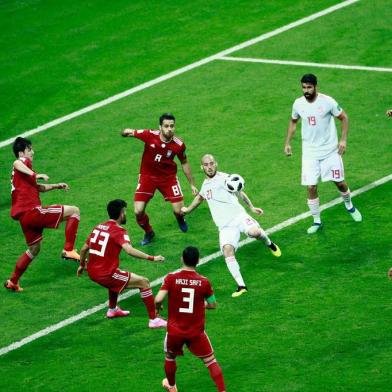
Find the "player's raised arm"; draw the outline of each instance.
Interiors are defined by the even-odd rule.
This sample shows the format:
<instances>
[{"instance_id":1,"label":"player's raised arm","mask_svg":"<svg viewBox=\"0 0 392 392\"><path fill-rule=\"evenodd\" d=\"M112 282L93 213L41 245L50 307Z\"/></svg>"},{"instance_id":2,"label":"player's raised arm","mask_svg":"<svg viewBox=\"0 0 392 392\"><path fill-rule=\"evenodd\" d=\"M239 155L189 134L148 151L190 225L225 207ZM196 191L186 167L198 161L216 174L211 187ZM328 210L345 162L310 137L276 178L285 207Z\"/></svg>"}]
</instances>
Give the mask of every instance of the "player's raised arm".
<instances>
[{"instance_id":1,"label":"player's raised arm","mask_svg":"<svg viewBox=\"0 0 392 392\"><path fill-rule=\"evenodd\" d=\"M338 145L338 152L341 156L345 153L347 145L347 138L349 126L349 122L347 114L343 111L342 111L340 115L336 117L342 122L342 135Z\"/></svg>"},{"instance_id":2,"label":"player's raised arm","mask_svg":"<svg viewBox=\"0 0 392 392\"><path fill-rule=\"evenodd\" d=\"M296 129L296 125L298 121L298 119L291 118L289 122L288 128L287 135L284 148L284 152L286 155L287 156L291 156L292 154L291 141L295 133Z\"/></svg>"},{"instance_id":3,"label":"player's raised arm","mask_svg":"<svg viewBox=\"0 0 392 392\"><path fill-rule=\"evenodd\" d=\"M188 161L186 157L181 163L182 169L190 185L192 190L192 193L195 197L198 193L198 189L196 188L194 180L192 175L190 166Z\"/></svg>"},{"instance_id":4,"label":"player's raised arm","mask_svg":"<svg viewBox=\"0 0 392 392\"><path fill-rule=\"evenodd\" d=\"M165 259L163 256L159 255L155 256L149 255L134 248L129 243L125 243L121 246L127 254L136 258L143 259L151 261L159 262L163 262Z\"/></svg>"},{"instance_id":5,"label":"player's raised arm","mask_svg":"<svg viewBox=\"0 0 392 392\"><path fill-rule=\"evenodd\" d=\"M130 129L128 128L121 131L121 136L124 137L133 137L135 132L135 129Z\"/></svg>"},{"instance_id":6,"label":"player's raised arm","mask_svg":"<svg viewBox=\"0 0 392 392\"><path fill-rule=\"evenodd\" d=\"M249 208L252 212L258 215L262 215L264 212L261 208L255 207L254 208L253 204L245 192L241 191L238 194L241 199Z\"/></svg>"},{"instance_id":7,"label":"player's raised arm","mask_svg":"<svg viewBox=\"0 0 392 392\"><path fill-rule=\"evenodd\" d=\"M185 207L185 206L181 208L181 213L184 215L188 214L195 209L203 202L204 198L199 194L198 193L192 202L188 207Z\"/></svg>"}]
</instances>

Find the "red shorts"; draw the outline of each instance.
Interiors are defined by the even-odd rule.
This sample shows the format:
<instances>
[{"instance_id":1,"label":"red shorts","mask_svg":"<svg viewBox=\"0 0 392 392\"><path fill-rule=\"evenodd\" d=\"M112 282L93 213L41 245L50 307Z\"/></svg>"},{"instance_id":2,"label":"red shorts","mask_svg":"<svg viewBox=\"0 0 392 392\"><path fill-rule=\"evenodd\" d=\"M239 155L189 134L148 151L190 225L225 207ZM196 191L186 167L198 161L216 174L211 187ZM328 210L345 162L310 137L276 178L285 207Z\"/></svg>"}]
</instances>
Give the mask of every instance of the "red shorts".
<instances>
[{"instance_id":1,"label":"red shorts","mask_svg":"<svg viewBox=\"0 0 392 392\"><path fill-rule=\"evenodd\" d=\"M183 337L182 336L166 334L164 342L164 351L176 355L183 355L183 349L184 343L192 353L199 358L203 358L208 357L214 353L211 343L206 333L202 331L202 333L191 338Z\"/></svg>"},{"instance_id":2,"label":"red shorts","mask_svg":"<svg viewBox=\"0 0 392 392\"><path fill-rule=\"evenodd\" d=\"M44 206L36 207L22 215L19 220L21 226L26 240L26 244L30 246L41 241L44 228L53 228L57 229L60 223L63 216L64 209L62 205L52 205L48 206Z\"/></svg>"},{"instance_id":3,"label":"red shorts","mask_svg":"<svg viewBox=\"0 0 392 392\"><path fill-rule=\"evenodd\" d=\"M89 271L87 263L87 271L91 279L102 286L107 288L115 292L120 293L126 286L131 276L131 272L124 271L117 269L115 271L112 275L101 276Z\"/></svg>"},{"instance_id":4,"label":"red shorts","mask_svg":"<svg viewBox=\"0 0 392 392\"><path fill-rule=\"evenodd\" d=\"M183 196L181 188L178 180L176 176L164 177L156 177L144 175L140 175L134 198L134 201L139 201L148 202L154 195L156 189L158 189L163 196L165 200L174 203L179 202L183 200Z\"/></svg>"}]
</instances>

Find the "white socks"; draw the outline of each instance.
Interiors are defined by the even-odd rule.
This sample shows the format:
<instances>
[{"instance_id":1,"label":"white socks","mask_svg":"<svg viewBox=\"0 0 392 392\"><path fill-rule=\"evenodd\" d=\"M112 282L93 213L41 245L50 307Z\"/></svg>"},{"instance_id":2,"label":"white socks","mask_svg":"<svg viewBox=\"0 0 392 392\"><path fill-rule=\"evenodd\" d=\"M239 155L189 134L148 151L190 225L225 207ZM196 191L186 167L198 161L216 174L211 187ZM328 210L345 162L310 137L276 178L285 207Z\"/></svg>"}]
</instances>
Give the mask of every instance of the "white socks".
<instances>
[{"instance_id":1,"label":"white socks","mask_svg":"<svg viewBox=\"0 0 392 392\"><path fill-rule=\"evenodd\" d=\"M308 199L307 203L310 211L313 217L314 223L317 224L321 224L320 211L320 203L319 198L315 198L317 199Z\"/></svg>"},{"instance_id":2,"label":"white socks","mask_svg":"<svg viewBox=\"0 0 392 392\"><path fill-rule=\"evenodd\" d=\"M245 286L245 285L244 281L240 272L240 267L235 257L236 256L230 256L225 258L226 264L231 274L235 280L238 286Z\"/></svg>"},{"instance_id":3,"label":"white socks","mask_svg":"<svg viewBox=\"0 0 392 392\"><path fill-rule=\"evenodd\" d=\"M347 210L351 210L353 208L353 204L352 204L350 191L349 189L345 192L340 192L344 202L345 206Z\"/></svg>"}]
</instances>

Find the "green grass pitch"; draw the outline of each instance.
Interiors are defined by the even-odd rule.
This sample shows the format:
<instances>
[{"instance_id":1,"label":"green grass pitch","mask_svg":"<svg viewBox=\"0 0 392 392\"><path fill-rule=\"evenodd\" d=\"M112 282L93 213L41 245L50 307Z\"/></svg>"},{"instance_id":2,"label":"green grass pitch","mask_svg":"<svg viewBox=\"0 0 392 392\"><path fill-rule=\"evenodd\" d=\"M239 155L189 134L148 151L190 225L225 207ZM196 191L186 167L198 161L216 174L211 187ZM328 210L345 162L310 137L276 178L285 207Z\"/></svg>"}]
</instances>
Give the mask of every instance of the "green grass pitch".
<instances>
[{"instance_id":1,"label":"green grass pitch","mask_svg":"<svg viewBox=\"0 0 392 392\"><path fill-rule=\"evenodd\" d=\"M321 91L334 97L350 116L350 131L345 163L347 181L353 191L391 173L391 120L385 117L386 108L391 108L392 73L224 61L218 60L31 137L36 152L34 170L48 174L52 182L68 181L71 192L54 191L41 196L44 203L77 204L83 213L77 241L79 249L94 224L106 219L106 202L117 197L129 201L127 228L135 245L143 237L132 216L132 203L143 143L118 136L124 127L156 127L160 113L171 110L177 117L177 133L187 143L190 162L198 186L203 180L198 161L206 152L214 153L223 172L239 172L246 179L246 191L255 205L266 210L260 224L266 229L307 210L305 190L299 185L300 163L300 137L298 128L290 160L282 152L292 101L301 94L299 80L303 73L314 72L318 76ZM354 224L341 203L323 212L324 230L313 238L306 235L309 218L271 235L284 254L278 261L263 247L254 242L239 249L238 259L250 293L235 300L229 295L236 288L221 256L198 269L213 282L219 307L207 315L207 329L225 376L228 392L300 392L326 391L385 392L390 390L392 284L385 275L392 263L391 182L357 196L354 200L364 217L362 224ZM0 141L181 67L340 2L331 0L186 2L170 1L65 2L29 0L0 3L1 38L0 69ZM138 295L125 299L121 306L132 311L131 318L106 321L103 310L0 357L0 391L159 391L163 373L163 331L148 331L146 311ZM392 12L388 0L362 1L237 52L230 56L392 68L391 31ZM76 265L59 259L63 238L63 226L58 230L45 232L41 253L22 278L23 294L0 291L0 349L107 300L105 291L85 277L76 279ZM205 204L188 217L190 229L186 235L179 231L169 205L157 194L147 208L157 236L147 252L166 255L165 264L153 264L122 256L122 267L149 277L151 281L179 267L180 252L188 243L199 247L204 257L218 250L218 234ZM9 218L9 180L13 157L9 146L0 149L0 275L5 281L25 247L19 224ZM215 391L204 365L189 353L178 359L177 384L180 392ZM320 185L321 203L326 203L339 195L329 183ZM187 204L193 199L184 176L179 174Z\"/></svg>"}]
</instances>

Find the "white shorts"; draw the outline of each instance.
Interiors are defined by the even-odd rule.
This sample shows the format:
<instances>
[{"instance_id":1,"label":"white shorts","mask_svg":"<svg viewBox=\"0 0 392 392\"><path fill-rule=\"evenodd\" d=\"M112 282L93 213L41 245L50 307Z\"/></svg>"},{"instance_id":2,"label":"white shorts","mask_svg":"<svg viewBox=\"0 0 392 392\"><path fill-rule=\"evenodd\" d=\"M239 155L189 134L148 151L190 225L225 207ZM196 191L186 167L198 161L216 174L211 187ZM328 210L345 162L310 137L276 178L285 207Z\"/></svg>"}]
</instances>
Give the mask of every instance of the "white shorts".
<instances>
[{"instance_id":1,"label":"white shorts","mask_svg":"<svg viewBox=\"0 0 392 392\"><path fill-rule=\"evenodd\" d=\"M323 182L329 181L340 182L344 180L344 169L342 157L336 152L326 158L322 160L308 159L302 159L302 176L301 185L317 185L320 177Z\"/></svg>"},{"instance_id":2,"label":"white shorts","mask_svg":"<svg viewBox=\"0 0 392 392\"><path fill-rule=\"evenodd\" d=\"M220 247L223 251L223 245L232 245L236 251L240 238L240 234L245 232L246 236L251 228L261 228L258 222L250 216L246 214L244 214L230 222L230 224L220 229L219 234Z\"/></svg>"}]
</instances>

